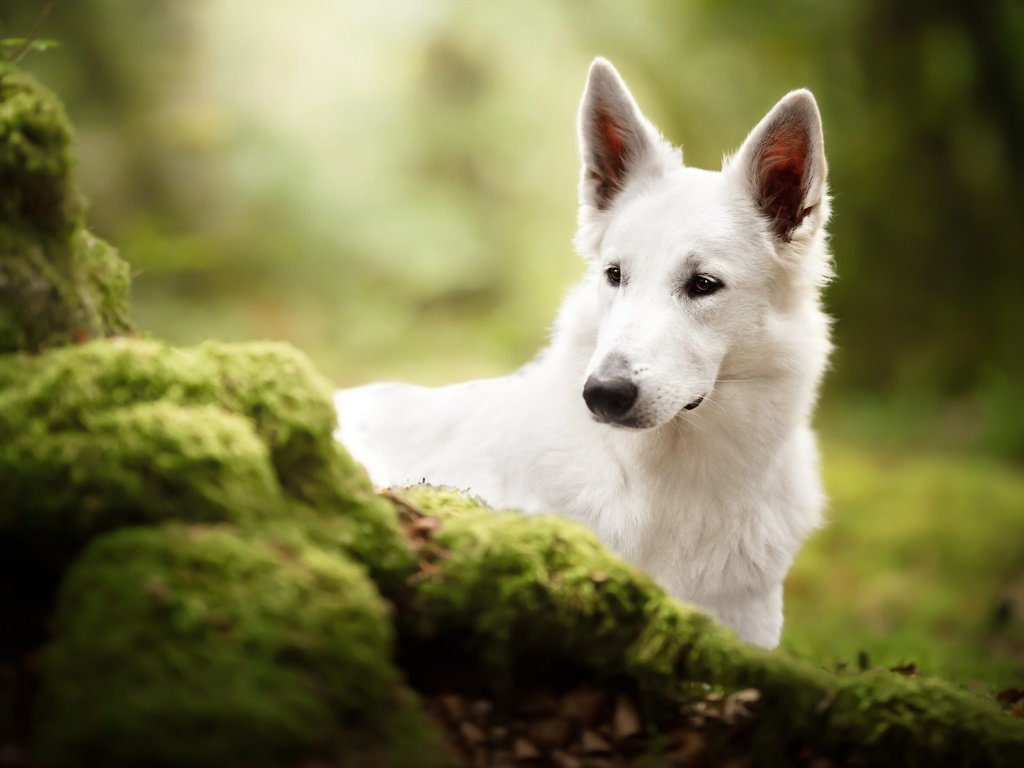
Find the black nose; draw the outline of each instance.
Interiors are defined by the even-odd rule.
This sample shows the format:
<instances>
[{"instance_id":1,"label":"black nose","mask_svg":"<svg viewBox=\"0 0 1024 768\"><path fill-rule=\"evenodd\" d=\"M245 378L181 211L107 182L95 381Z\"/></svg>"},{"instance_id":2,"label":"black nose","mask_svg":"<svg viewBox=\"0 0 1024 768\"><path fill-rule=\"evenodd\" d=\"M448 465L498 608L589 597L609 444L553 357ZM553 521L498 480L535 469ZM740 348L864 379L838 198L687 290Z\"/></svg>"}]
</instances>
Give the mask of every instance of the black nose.
<instances>
[{"instance_id":1,"label":"black nose","mask_svg":"<svg viewBox=\"0 0 1024 768\"><path fill-rule=\"evenodd\" d=\"M630 379L623 377L600 378L595 374L588 377L583 390L583 397L588 407L594 414L609 420L618 420L628 412L636 401L638 390L636 386Z\"/></svg>"}]
</instances>

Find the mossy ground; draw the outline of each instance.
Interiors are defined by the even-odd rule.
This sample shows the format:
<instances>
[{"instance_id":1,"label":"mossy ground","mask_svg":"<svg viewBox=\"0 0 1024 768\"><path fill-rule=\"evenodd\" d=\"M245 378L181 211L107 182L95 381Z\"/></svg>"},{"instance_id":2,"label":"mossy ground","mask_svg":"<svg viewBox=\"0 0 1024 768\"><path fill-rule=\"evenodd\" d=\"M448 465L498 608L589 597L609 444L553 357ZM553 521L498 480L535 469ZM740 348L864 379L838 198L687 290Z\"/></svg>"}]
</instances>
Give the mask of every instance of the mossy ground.
<instances>
[{"instance_id":1,"label":"mossy ground","mask_svg":"<svg viewBox=\"0 0 1024 768\"><path fill-rule=\"evenodd\" d=\"M557 677L574 677L634 696L653 730L684 692L755 690L762 706L742 747L766 763L790 761L808 743L823 757L872 764L1011 764L1024 748L1024 730L990 703L935 679L908 680L885 672L841 678L787 656L754 650L706 617L669 599L649 578L612 556L591 533L567 521L493 512L450 491L422 488L384 497L374 494L363 472L332 439L335 419L328 386L303 356L284 344L207 344L187 350L124 336L127 271L115 254L86 232L70 173L69 130L57 100L12 68L0 70L0 292L0 345L0 665L32 684L1 691L0 712L48 765L432 765L452 762L412 688L429 693L438 668L456 670L448 684L473 687L500 703Z\"/></svg>"},{"instance_id":2,"label":"mossy ground","mask_svg":"<svg viewBox=\"0 0 1024 768\"><path fill-rule=\"evenodd\" d=\"M786 583L787 621L783 639L785 649L830 666L857 667L861 653L870 667L914 664L919 670L992 692L1024 683L1024 537L1019 535L1024 505L1024 478L1012 467L995 461L946 455L923 450L883 452L833 440L824 446L824 476L831 500L827 524L800 553Z\"/></svg>"}]
</instances>

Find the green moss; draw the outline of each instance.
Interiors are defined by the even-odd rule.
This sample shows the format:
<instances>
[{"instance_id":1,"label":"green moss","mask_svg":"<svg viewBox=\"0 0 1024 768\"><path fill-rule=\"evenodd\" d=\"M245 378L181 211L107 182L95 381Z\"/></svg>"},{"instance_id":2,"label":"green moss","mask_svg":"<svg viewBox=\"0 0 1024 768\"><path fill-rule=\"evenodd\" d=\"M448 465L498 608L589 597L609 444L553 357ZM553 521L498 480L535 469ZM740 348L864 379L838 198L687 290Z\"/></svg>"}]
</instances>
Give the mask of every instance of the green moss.
<instances>
[{"instance_id":1,"label":"green moss","mask_svg":"<svg viewBox=\"0 0 1024 768\"><path fill-rule=\"evenodd\" d=\"M352 505L339 514L327 514L321 509L297 502L290 502L286 514L278 519L259 523L259 531L287 540L298 537L303 545L312 545L342 557L353 559L366 568L382 593L389 600L401 600L406 592L406 582L415 569L415 556L399 532L394 507L378 497L372 497L358 505Z\"/></svg>"},{"instance_id":2,"label":"green moss","mask_svg":"<svg viewBox=\"0 0 1024 768\"><path fill-rule=\"evenodd\" d=\"M793 679L806 680L818 690L824 687L825 675L750 647L701 612L693 611L668 597L650 578L609 552L589 529L560 518L526 517L514 512L495 512L450 490L421 486L404 490L401 496L427 515L440 518L440 527L420 552L429 562L405 617L409 631L424 639L453 633L467 636L481 666L497 681L516 678L518 662L533 664L538 657L562 657L608 680L632 680L644 694L656 699L674 696L681 683L706 682L735 687L754 686L786 692Z\"/></svg>"},{"instance_id":3,"label":"green moss","mask_svg":"<svg viewBox=\"0 0 1024 768\"><path fill-rule=\"evenodd\" d=\"M408 619L416 618L414 630L425 638L465 630L475 639L481 664L499 676L515 677L515 670L507 669L519 659L532 659L537 653L565 655L608 676L625 675L642 667L651 685L666 690L676 684L672 666L660 671L660 684L643 648L633 649L642 656L638 664L627 651L640 639L667 599L651 579L609 553L592 532L563 519L530 517L508 512L495 512L449 490L421 486L403 491L402 496L427 515L440 517L442 523L423 553L431 561L430 576L419 583ZM718 633L716 626L702 615L693 614L694 629L713 635Z\"/></svg>"},{"instance_id":4,"label":"green moss","mask_svg":"<svg viewBox=\"0 0 1024 768\"><path fill-rule=\"evenodd\" d=\"M272 766L320 763L335 765L427 765L440 763L440 754L410 692L404 689L390 661L391 633L387 615L372 583L358 567L320 549L272 540L240 537L228 528L175 527L124 531L109 535L92 545L63 583L55 621L57 639L46 652L42 664L44 684L37 707L36 742L39 758L52 767L86 765L127 766Z\"/></svg>"},{"instance_id":5,"label":"green moss","mask_svg":"<svg viewBox=\"0 0 1024 768\"><path fill-rule=\"evenodd\" d=\"M129 333L132 328L128 310L128 301L131 285L129 264L122 259L113 247L84 228L79 228L74 235L71 252L76 272L81 275L91 304L89 308L95 315L101 331L93 335L108 336Z\"/></svg>"},{"instance_id":6,"label":"green moss","mask_svg":"<svg viewBox=\"0 0 1024 768\"><path fill-rule=\"evenodd\" d=\"M224 406L249 416L268 445L281 483L295 497L314 505L348 505L354 499L361 504L373 497L366 472L339 447L333 437L337 419L330 385L315 369L306 357L288 345L276 343L259 343L240 345L206 343L193 352L197 359L216 368L220 401Z\"/></svg>"},{"instance_id":7,"label":"green moss","mask_svg":"<svg viewBox=\"0 0 1024 768\"><path fill-rule=\"evenodd\" d=\"M798 733L814 736L835 755L855 755L863 764L903 766L966 765L1015 766L1024 752L1024 724L1000 712L991 701L967 693L938 678L909 678L882 670L876 670L858 675L839 678L820 705L816 717L804 712L804 722Z\"/></svg>"},{"instance_id":8,"label":"green moss","mask_svg":"<svg viewBox=\"0 0 1024 768\"><path fill-rule=\"evenodd\" d=\"M0 353L23 350L35 353L48 347L79 342L92 338L122 334L131 330L126 309L129 284L128 267L109 246L80 229L68 237L44 233L0 221Z\"/></svg>"},{"instance_id":9,"label":"green moss","mask_svg":"<svg viewBox=\"0 0 1024 768\"><path fill-rule=\"evenodd\" d=\"M336 419L329 388L304 356L285 344L209 345L182 350L151 341L118 339L53 350L42 356L0 356L0 538L8 542L32 540L34 550L62 554L68 545L116 525L160 521L287 519L294 513L308 522L325 524L324 534L373 567L380 579L399 578L412 562L398 532L393 508L373 494L365 474L332 438Z\"/></svg>"},{"instance_id":10,"label":"green moss","mask_svg":"<svg viewBox=\"0 0 1024 768\"><path fill-rule=\"evenodd\" d=\"M70 176L72 165L70 150L72 132L59 99L29 76L6 64L0 64L0 188L4 189L0 201L0 218L8 222L24 223L48 230L62 230L77 217L78 207Z\"/></svg>"},{"instance_id":11,"label":"green moss","mask_svg":"<svg viewBox=\"0 0 1024 768\"><path fill-rule=\"evenodd\" d=\"M761 692L763 713L755 739L760 758L782 760L793 743L809 743L826 753L877 765L928 765L970 762L1009 766L1024 747L1024 727L1002 715L993 704L934 679L910 679L889 673L840 678L781 653L768 653L745 644L707 617L674 601L646 577L608 553L589 530L560 519L529 518L513 513L493 512L449 490L419 487L405 491L402 496L425 514L439 519L437 530L419 548L426 565L415 580L416 591L399 623L410 644L439 639L470 652L486 679L507 687L538 663L576 665L592 677L636 686L653 710L667 705L690 683L704 683L727 688L756 688Z\"/></svg>"},{"instance_id":12,"label":"green moss","mask_svg":"<svg viewBox=\"0 0 1024 768\"><path fill-rule=\"evenodd\" d=\"M168 521L218 521L264 519L281 512L283 505L265 444L257 438L248 420L210 406L181 406L158 401L85 414L82 431L49 433L37 423L0 446L0 528L7 546L43 559L63 558L102 531L131 524Z\"/></svg>"},{"instance_id":13,"label":"green moss","mask_svg":"<svg viewBox=\"0 0 1024 768\"><path fill-rule=\"evenodd\" d=\"M0 362L0 367L14 368L0 375L12 383L0 395L0 440L21 432L32 422L52 431L84 429L89 413L133 403L161 400L183 405L211 404L248 418L267 446L279 481L291 495L311 503L345 503L354 496L368 496L370 487L363 471L337 453L332 435L336 420L328 385L316 372L305 357L287 345L274 343L235 345L208 343L193 349L177 349L158 342L124 339L56 350L43 357L22 356Z\"/></svg>"},{"instance_id":14,"label":"green moss","mask_svg":"<svg viewBox=\"0 0 1024 768\"><path fill-rule=\"evenodd\" d=\"M72 180L72 133L59 100L30 77L6 64L0 64L0 267L0 352L33 351L96 337L116 335L130 331L127 309L129 268L108 245L88 234L82 223L82 208Z\"/></svg>"}]
</instances>

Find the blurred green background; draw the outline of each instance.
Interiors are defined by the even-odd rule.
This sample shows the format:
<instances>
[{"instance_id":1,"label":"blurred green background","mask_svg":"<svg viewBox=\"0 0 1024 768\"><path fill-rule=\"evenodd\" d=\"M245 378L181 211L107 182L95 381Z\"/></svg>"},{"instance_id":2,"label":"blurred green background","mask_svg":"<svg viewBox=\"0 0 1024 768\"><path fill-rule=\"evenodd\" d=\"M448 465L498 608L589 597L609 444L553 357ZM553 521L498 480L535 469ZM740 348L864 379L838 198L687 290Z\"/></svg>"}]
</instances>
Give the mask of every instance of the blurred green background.
<instances>
[{"instance_id":1,"label":"blurred green background","mask_svg":"<svg viewBox=\"0 0 1024 768\"><path fill-rule=\"evenodd\" d=\"M683 147L688 164L714 168L779 97L796 86L812 87L823 111L835 213L831 228L838 278L826 293L839 344L819 417L831 503L830 524L803 551L789 581L785 646L826 665L909 663L983 689L1024 682L1024 309L1024 211L1024 4L865 0L683 3L526 0L507 4L430 0L246 2L242 0L65 0L55 3L40 32L60 47L26 54L21 64L63 95L79 133L80 174L95 231L117 244L136 270L134 312L141 327L173 342L266 338L294 341L339 385L399 377L431 384L502 373L528 360L543 343L562 294L583 269L571 248L577 179L574 115L588 65L598 53L614 60L650 118ZM27 35L45 2L0 0L3 36Z\"/></svg>"}]
</instances>

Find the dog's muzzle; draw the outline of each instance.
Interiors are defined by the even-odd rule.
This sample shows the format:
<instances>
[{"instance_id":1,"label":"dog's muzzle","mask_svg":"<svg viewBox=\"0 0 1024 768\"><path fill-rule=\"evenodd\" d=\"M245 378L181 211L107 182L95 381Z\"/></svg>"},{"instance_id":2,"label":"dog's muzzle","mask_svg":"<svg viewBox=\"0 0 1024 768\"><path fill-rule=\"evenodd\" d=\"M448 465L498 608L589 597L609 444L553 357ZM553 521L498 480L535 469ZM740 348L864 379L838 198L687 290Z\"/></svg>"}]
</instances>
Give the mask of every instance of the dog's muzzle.
<instances>
[{"instance_id":1,"label":"dog's muzzle","mask_svg":"<svg viewBox=\"0 0 1024 768\"><path fill-rule=\"evenodd\" d=\"M705 396L703 395L695 400L684 407L684 410L691 411L697 408L703 401Z\"/></svg>"}]
</instances>

